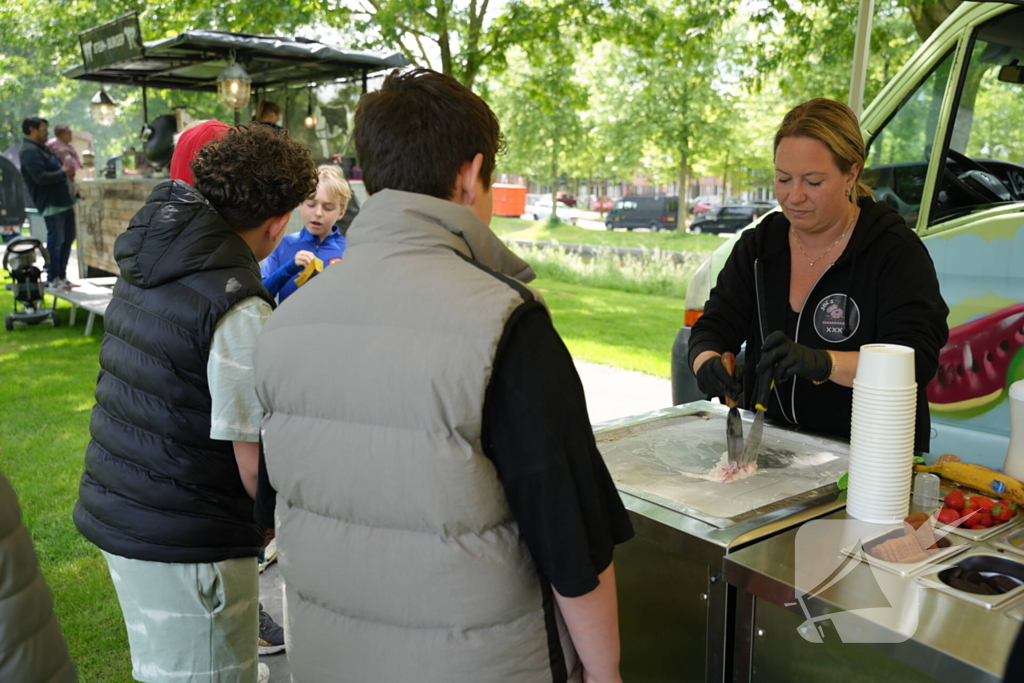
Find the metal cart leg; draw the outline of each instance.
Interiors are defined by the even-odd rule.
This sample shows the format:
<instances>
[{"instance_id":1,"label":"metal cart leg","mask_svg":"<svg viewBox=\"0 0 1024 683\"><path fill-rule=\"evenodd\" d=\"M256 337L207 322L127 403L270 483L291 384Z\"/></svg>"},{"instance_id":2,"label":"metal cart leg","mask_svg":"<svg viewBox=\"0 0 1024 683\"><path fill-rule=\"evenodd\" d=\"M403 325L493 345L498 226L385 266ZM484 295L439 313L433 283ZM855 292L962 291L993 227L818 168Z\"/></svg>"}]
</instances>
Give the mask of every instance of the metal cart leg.
<instances>
[{"instance_id":1,"label":"metal cart leg","mask_svg":"<svg viewBox=\"0 0 1024 683\"><path fill-rule=\"evenodd\" d=\"M89 313L84 334L87 336L91 335L93 324L96 316L95 312L89 312Z\"/></svg>"}]
</instances>

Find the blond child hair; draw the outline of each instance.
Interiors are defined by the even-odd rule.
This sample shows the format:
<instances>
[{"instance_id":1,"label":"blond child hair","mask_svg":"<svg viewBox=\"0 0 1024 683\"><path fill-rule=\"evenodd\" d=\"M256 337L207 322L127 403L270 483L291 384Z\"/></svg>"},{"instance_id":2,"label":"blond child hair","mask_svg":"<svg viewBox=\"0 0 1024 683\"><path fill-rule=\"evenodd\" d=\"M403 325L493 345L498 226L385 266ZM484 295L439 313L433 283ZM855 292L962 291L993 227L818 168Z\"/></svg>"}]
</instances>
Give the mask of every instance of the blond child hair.
<instances>
[{"instance_id":1,"label":"blond child hair","mask_svg":"<svg viewBox=\"0 0 1024 683\"><path fill-rule=\"evenodd\" d=\"M340 169L336 165L325 164L318 167L318 188L321 187L325 188L331 198L337 205L340 209L342 214L347 210L347 206L352 196L352 191Z\"/></svg>"}]
</instances>

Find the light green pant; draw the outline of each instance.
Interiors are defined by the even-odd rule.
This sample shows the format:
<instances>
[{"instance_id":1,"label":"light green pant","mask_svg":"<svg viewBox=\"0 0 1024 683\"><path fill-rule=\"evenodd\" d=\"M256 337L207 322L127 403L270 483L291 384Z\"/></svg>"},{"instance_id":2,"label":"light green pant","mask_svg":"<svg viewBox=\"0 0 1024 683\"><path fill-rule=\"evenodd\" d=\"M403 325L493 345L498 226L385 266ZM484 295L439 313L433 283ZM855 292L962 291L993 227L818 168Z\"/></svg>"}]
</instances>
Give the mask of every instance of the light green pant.
<instances>
[{"instance_id":1,"label":"light green pant","mask_svg":"<svg viewBox=\"0 0 1024 683\"><path fill-rule=\"evenodd\" d=\"M258 604L258 574L256 558L241 558L212 563L189 564L152 562L125 558L104 552L125 620L129 639L134 678L145 683L253 683L257 680Z\"/></svg>"}]
</instances>

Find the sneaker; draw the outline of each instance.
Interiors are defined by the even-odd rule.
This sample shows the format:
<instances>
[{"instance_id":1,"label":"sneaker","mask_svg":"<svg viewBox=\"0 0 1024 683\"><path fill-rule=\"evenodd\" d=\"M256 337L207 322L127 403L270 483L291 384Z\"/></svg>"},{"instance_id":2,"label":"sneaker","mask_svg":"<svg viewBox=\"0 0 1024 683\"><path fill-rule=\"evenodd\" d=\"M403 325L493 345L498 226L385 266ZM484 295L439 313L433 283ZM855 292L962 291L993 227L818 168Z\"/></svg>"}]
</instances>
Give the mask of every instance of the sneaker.
<instances>
[{"instance_id":1,"label":"sneaker","mask_svg":"<svg viewBox=\"0 0 1024 683\"><path fill-rule=\"evenodd\" d=\"M66 278L62 278L61 281L64 287L69 289L72 288L76 288L81 286L80 284L71 282Z\"/></svg>"},{"instance_id":2,"label":"sneaker","mask_svg":"<svg viewBox=\"0 0 1024 683\"><path fill-rule=\"evenodd\" d=\"M262 663L258 663L258 679L257 683L269 683L270 679L270 671L268 665Z\"/></svg>"},{"instance_id":3,"label":"sneaker","mask_svg":"<svg viewBox=\"0 0 1024 683\"><path fill-rule=\"evenodd\" d=\"M271 616L263 610L262 603L259 606L259 634L258 649L260 655L266 655L278 653L285 649L284 632L283 628L275 622Z\"/></svg>"},{"instance_id":4,"label":"sneaker","mask_svg":"<svg viewBox=\"0 0 1024 683\"><path fill-rule=\"evenodd\" d=\"M267 547L263 549L259 558L258 569L259 573L261 573L274 562L276 561L278 552L276 538L269 543Z\"/></svg>"}]
</instances>

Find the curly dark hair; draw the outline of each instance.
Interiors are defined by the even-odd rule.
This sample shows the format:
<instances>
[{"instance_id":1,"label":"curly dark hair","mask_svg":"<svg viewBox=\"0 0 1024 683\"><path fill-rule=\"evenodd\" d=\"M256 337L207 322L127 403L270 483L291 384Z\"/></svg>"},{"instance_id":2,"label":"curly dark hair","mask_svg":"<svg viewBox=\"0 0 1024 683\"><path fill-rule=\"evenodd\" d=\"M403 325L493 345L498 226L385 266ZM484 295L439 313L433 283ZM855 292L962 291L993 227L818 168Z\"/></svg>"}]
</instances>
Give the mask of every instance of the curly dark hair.
<instances>
[{"instance_id":1,"label":"curly dark hair","mask_svg":"<svg viewBox=\"0 0 1024 683\"><path fill-rule=\"evenodd\" d=\"M448 199L454 195L457 176L463 164L479 153L484 156L480 176L486 190L490 186L497 156L504 152L505 144L497 118L482 99L453 78L427 69L418 68L406 72L394 71L387 76L380 90L363 95L355 114L354 139L366 189L371 194L383 189L394 189Z\"/></svg>"},{"instance_id":2,"label":"curly dark hair","mask_svg":"<svg viewBox=\"0 0 1024 683\"><path fill-rule=\"evenodd\" d=\"M221 139L205 145L197 154L191 165L196 188L233 229L240 231L255 229L269 219L288 213L316 192L318 180L317 169L309 151L285 131L262 125L244 125L226 132Z\"/></svg>"}]
</instances>

